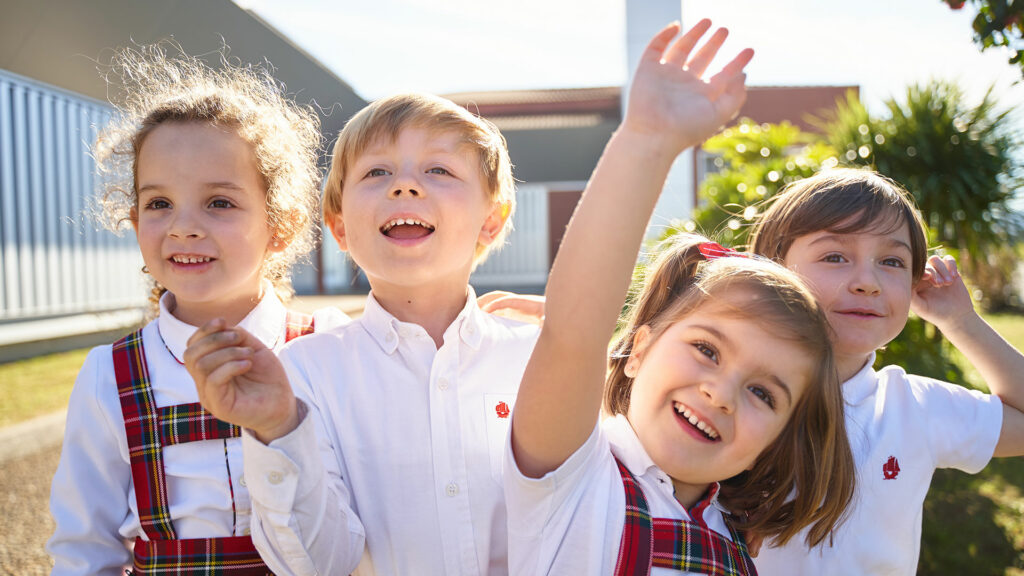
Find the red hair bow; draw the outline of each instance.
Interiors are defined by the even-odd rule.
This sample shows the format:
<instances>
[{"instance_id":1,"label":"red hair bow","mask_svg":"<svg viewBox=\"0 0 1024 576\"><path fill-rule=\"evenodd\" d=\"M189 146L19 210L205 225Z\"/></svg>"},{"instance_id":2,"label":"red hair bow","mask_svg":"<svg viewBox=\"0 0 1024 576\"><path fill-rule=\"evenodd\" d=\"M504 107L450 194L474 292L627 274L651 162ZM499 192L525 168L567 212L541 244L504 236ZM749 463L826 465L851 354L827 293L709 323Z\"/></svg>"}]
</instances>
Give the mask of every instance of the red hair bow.
<instances>
[{"instance_id":1,"label":"red hair bow","mask_svg":"<svg viewBox=\"0 0 1024 576\"><path fill-rule=\"evenodd\" d=\"M699 252L704 256L706 260L713 260L718 258L731 256L738 257L747 257L747 255L732 249L724 247L716 242L709 241L698 245Z\"/></svg>"}]
</instances>

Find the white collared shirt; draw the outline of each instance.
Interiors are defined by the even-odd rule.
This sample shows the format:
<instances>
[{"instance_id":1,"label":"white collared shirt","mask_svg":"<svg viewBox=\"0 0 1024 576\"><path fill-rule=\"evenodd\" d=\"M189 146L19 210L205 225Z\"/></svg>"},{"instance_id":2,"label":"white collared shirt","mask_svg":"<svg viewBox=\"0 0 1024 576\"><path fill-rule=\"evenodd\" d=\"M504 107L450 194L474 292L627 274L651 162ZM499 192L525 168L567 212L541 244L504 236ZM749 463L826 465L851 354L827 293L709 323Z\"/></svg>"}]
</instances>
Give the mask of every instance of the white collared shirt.
<instances>
[{"instance_id":1,"label":"white collared shirt","mask_svg":"<svg viewBox=\"0 0 1024 576\"><path fill-rule=\"evenodd\" d=\"M510 441L505 448L505 489L509 512L509 563L513 576L529 576L543 574L610 575L614 573L625 521L625 495L623 483L615 458L619 459L633 475L642 489L652 517L690 520L689 512L675 499L671 478L652 462L625 416L618 415L600 422L585 443L557 469L538 479L529 478L521 474L513 456ZM716 494L703 510L702 517L707 526L731 540ZM677 575L690 574L655 566L650 574Z\"/></svg>"},{"instance_id":2,"label":"white collared shirt","mask_svg":"<svg viewBox=\"0 0 1024 576\"><path fill-rule=\"evenodd\" d=\"M140 524L110 344L90 350L71 393L61 458L51 486L50 510L57 527L46 548L55 561L52 574L121 574L133 561L123 541L145 536ZM241 440L236 438L171 445L163 449L168 501L172 524L178 538L201 538L235 536L249 533L251 504L243 473ZM174 307L173 295L167 293L161 298L159 316L143 328L143 343L154 399L158 407L198 402L196 387L180 360L196 327L183 323L167 310ZM269 347L280 348L284 343L286 309L268 285L260 302L239 324ZM347 321L347 316L335 309L319 311L314 316L317 327L327 328Z\"/></svg>"},{"instance_id":3,"label":"white collared shirt","mask_svg":"<svg viewBox=\"0 0 1024 576\"><path fill-rule=\"evenodd\" d=\"M507 573L507 529L501 478L502 453L511 409L526 364L536 340L538 327L482 313L472 291L463 310L445 332L440 349L421 326L398 321L369 296L363 316L347 326L298 340L281 353L295 393L308 406L308 414L295 431L266 445L244 433L246 475L254 501L254 541L270 567L279 573L344 574L358 564L354 574L425 574L470 575ZM365 529L365 552L360 539Z\"/></svg>"},{"instance_id":4,"label":"white collared shirt","mask_svg":"<svg viewBox=\"0 0 1024 576\"><path fill-rule=\"evenodd\" d=\"M842 385L845 402L846 427L855 463L857 489L848 520L835 531L833 547L825 543L808 551L805 542L806 530L801 532L782 548L771 548L766 542L754 564L762 576L783 575L911 575L916 573L921 539L923 503L936 468L956 468L969 473L979 472L992 457L1002 427L1002 405L998 398L948 383L908 374L899 366L888 366L876 372L872 367L875 358L873 354L863 369Z\"/></svg>"}]
</instances>

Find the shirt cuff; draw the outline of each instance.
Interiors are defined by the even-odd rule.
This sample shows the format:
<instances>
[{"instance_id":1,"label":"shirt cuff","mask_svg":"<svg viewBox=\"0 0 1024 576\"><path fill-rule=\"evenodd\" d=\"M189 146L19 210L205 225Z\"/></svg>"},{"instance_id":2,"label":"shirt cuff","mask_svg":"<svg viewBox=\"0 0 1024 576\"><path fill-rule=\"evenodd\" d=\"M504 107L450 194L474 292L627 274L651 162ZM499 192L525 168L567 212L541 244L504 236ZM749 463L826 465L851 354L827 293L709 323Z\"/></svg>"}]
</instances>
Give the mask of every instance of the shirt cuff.
<instances>
[{"instance_id":1,"label":"shirt cuff","mask_svg":"<svg viewBox=\"0 0 1024 576\"><path fill-rule=\"evenodd\" d=\"M301 399L297 399L299 425L291 432L266 444L257 439L247 428L242 431L243 460L247 487L252 498L270 510L287 513L292 510L296 498L308 494L316 485L315 479L321 478L324 474L316 439L313 418L308 417L308 407Z\"/></svg>"}]
</instances>

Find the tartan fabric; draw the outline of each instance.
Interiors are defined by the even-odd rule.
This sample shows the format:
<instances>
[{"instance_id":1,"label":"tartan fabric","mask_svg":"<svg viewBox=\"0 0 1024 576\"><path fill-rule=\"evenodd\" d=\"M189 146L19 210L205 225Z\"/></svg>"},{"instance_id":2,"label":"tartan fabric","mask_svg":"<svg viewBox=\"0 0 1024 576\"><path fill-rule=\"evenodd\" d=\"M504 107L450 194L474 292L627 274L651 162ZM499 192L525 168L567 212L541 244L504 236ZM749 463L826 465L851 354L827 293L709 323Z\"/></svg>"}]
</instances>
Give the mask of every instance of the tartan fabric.
<instances>
[{"instance_id":1,"label":"tartan fabric","mask_svg":"<svg viewBox=\"0 0 1024 576\"><path fill-rule=\"evenodd\" d=\"M651 518L646 499L636 479L622 463L616 459L626 495L626 517L615 572L616 576L649 575L653 566L716 576L756 576L756 571L741 534L727 522L733 541L698 523L681 520L661 518Z\"/></svg>"},{"instance_id":2,"label":"tartan fabric","mask_svg":"<svg viewBox=\"0 0 1024 576\"><path fill-rule=\"evenodd\" d=\"M163 471L163 456L160 438L159 415L150 384L142 337L142 330L138 330L116 342L112 350L115 373L129 451L131 472L135 490L141 527L150 540L175 539L175 534L170 518L165 477Z\"/></svg>"},{"instance_id":3,"label":"tartan fabric","mask_svg":"<svg viewBox=\"0 0 1024 576\"><path fill-rule=\"evenodd\" d=\"M180 574L185 575L200 574L212 576L224 574L235 576L260 576L272 574L263 562L248 536L204 539L185 539L146 541L137 537L134 548L135 562L132 573L137 576L156 574Z\"/></svg>"},{"instance_id":4,"label":"tartan fabric","mask_svg":"<svg viewBox=\"0 0 1024 576\"><path fill-rule=\"evenodd\" d=\"M290 341L297 337L315 332L313 316L288 310L286 315L285 342Z\"/></svg>"},{"instance_id":5,"label":"tartan fabric","mask_svg":"<svg viewBox=\"0 0 1024 576\"><path fill-rule=\"evenodd\" d=\"M159 426L161 443L165 446L176 444L207 440L235 438L240 436L241 431L239 427L215 418L198 403L192 403L159 408Z\"/></svg>"}]
</instances>

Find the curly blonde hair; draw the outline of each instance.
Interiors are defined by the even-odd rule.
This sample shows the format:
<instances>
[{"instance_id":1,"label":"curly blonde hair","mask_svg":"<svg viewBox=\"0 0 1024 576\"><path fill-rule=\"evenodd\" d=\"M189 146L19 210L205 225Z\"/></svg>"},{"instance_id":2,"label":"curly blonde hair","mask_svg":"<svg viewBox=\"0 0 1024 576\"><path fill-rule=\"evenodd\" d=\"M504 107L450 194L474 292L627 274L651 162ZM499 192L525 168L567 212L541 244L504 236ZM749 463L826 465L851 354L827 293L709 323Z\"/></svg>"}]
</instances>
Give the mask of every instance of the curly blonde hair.
<instances>
[{"instance_id":1,"label":"curly blonde hair","mask_svg":"<svg viewBox=\"0 0 1024 576\"><path fill-rule=\"evenodd\" d=\"M108 86L116 91L109 97L116 110L111 122L101 130L92 149L99 177L98 214L105 227L115 232L122 231L138 209L137 156L147 136L160 124L196 122L231 127L251 146L266 189L267 222L275 236L287 244L284 250L266 253L262 272L284 301L293 296L289 267L314 248L319 237L318 225L320 174L317 163L322 141L318 116L309 108L298 105L286 97L283 85L274 79L269 65L243 65L227 58L226 47L219 52L220 66L216 69L182 51L181 47L171 42L120 49L105 68ZM154 302L166 290L153 281Z\"/></svg>"}]
</instances>

